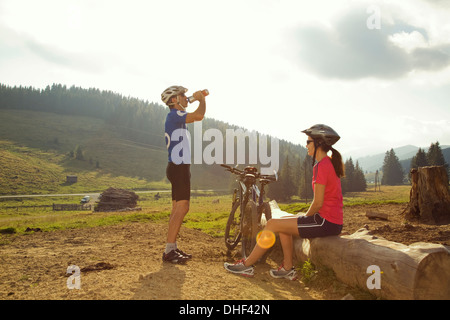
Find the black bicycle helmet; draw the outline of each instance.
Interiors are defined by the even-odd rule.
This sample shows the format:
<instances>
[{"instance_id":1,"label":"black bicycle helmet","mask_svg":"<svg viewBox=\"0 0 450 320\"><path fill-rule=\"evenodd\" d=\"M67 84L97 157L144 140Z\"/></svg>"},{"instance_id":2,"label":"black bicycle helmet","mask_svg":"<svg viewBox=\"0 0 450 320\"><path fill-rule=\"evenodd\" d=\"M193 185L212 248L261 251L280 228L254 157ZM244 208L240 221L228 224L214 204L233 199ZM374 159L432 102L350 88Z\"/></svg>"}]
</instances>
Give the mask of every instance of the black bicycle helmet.
<instances>
[{"instance_id":1,"label":"black bicycle helmet","mask_svg":"<svg viewBox=\"0 0 450 320\"><path fill-rule=\"evenodd\" d=\"M323 124L316 124L310 128L302 131L304 133L309 136L316 141L320 142L321 141L330 146L334 145L340 138L340 137L336 132L335 130L328 126Z\"/></svg>"},{"instance_id":2,"label":"black bicycle helmet","mask_svg":"<svg viewBox=\"0 0 450 320\"><path fill-rule=\"evenodd\" d=\"M334 145L341 137L330 127L326 125L322 124L316 124L310 128L302 131L304 133L313 139L315 147L314 152L312 164L313 168L314 167L316 156L317 151L317 147L324 143L329 146Z\"/></svg>"}]
</instances>

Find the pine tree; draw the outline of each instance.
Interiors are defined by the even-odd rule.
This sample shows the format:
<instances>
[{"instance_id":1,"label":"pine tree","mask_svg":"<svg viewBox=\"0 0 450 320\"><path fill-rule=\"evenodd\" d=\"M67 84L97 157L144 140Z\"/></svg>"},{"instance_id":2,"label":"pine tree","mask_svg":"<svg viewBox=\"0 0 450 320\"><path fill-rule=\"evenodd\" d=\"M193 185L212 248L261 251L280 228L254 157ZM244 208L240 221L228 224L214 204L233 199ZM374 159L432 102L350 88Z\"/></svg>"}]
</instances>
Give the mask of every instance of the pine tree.
<instances>
[{"instance_id":1,"label":"pine tree","mask_svg":"<svg viewBox=\"0 0 450 320\"><path fill-rule=\"evenodd\" d=\"M352 186L355 168L353 162L352 158L351 157L344 163L345 169L345 177L341 179L341 184L343 194L344 193L353 191L352 190Z\"/></svg>"},{"instance_id":2,"label":"pine tree","mask_svg":"<svg viewBox=\"0 0 450 320\"><path fill-rule=\"evenodd\" d=\"M353 185L353 189L355 192L359 192L366 191L367 187L367 183L365 178L364 173L362 169L359 165L358 160L356 163L354 175Z\"/></svg>"},{"instance_id":3,"label":"pine tree","mask_svg":"<svg viewBox=\"0 0 450 320\"><path fill-rule=\"evenodd\" d=\"M81 146L77 145L74 151L74 155L76 160L84 160L84 154L83 150Z\"/></svg>"},{"instance_id":4,"label":"pine tree","mask_svg":"<svg viewBox=\"0 0 450 320\"><path fill-rule=\"evenodd\" d=\"M342 193L351 192L355 192L366 191L367 185L363 171L360 166L358 162L356 162L356 167L353 163L352 157L345 162L345 177L341 178Z\"/></svg>"},{"instance_id":5,"label":"pine tree","mask_svg":"<svg viewBox=\"0 0 450 320\"><path fill-rule=\"evenodd\" d=\"M286 200L290 199L296 192L295 185L293 181L293 171L292 167L289 162L289 156L286 156L282 169L280 173L280 180L283 186L284 193L285 197Z\"/></svg>"},{"instance_id":6,"label":"pine tree","mask_svg":"<svg viewBox=\"0 0 450 320\"><path fill-rule=\"evenodd\" d=\"M277 202L286 200L285 199L284 188L283 182L282 184L282 179L281 175L278 175L278 181L274 183L272 183L268 185L267 194L266 193L267 198L272 200L276 200ZM233 187L234 185L235 184L233 180Z\"/></svg>"},{"instance_id":7,"label":"pine tree","mask_svg":"<svg viewBox=\"0 0 450 320\"><path fill-rule=\"evenodd\" d=\"M441 149L440 146L439 141L434 144L432 143L427 153L427 157L428 165L433 166L444 166L445 169L448 174L449 165L446 162Z\"/></svg>"},{"instance_id":8,"label":"pine tree","mask_svg":"<svg viewBox=\"0 0 450 320\"><path fill-rule=\"evenodd\" d=\"M301 185L302 181L300 178L301 176L302 166L302 160L298 158L296 158L293 167L293 175L292 179L294 184L294 193L295 195L299 195L300 183Z\"/></svg>"},{"instance_id":9,"label":"pine tree","mask_svg":"<svg viewBox=\"0 0 450 320\"><path fill-rule=\"evenodd\" d=\"M299 186L299 196L304 199L312 199L313 197L312 180L312 158L308 156L306 156L302 162L300 171Z\"/></svg>"},{"instance_id":10,"label":"pine tree","mask_svg":"<svg viewBox=\"0 0 450 320\"><path fill-rule=\"evenodd\" d=\"M429 164L429 165L436 166L448 166L445 160L441 150L439 142L437 142L434 144L432 143L428 151L427 156L427 160Z\"/></svg>"},{"instance_id":11,"label":"pine tree","mask_svg":"<svg viewBox=\"0 0 450 320\"><path fill-rule=\"evenodd\" d=\"M416 154L412 159L410 165L410 170L408 174L409 180L411 176L411 169L416 169L420 167L428 166L428 162L427 155L423 149L419 148L418 152Z\"/></svg>"},{"instance_id":12,"label":"pine tree","mask_svg":"<svg viewBox=\"0 0 450 320\"><path fill-rule=\"evenodd\" d=\"M403 183L403 179L404 173L398 158L395 153L393 149L386 152L384 161L382 169L383 173L383 177L382 178L381 183L385 185L399 185Z\"/></svg>"},{"instance_id":13,"label":"pine tree","mask_svg":"<svg viewBox=\"0 0 450 320\"><path fill-rule=\"evenodd\" d=\"M410 166L410 169L421 167L428 166L428 159L426 154L424 150L420 148L419 149L415 156L412 158Z\"/></svg>"}]
</instances>

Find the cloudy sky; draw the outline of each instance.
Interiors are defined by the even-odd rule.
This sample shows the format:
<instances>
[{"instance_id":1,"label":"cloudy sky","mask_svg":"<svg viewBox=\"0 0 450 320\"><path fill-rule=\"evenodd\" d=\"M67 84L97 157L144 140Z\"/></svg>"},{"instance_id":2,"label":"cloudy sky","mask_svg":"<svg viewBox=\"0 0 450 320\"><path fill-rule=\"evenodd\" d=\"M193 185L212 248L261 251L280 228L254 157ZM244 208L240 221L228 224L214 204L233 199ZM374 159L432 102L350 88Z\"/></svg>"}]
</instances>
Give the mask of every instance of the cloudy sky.
<instances>
[{"instance_id":1,"label":"cloudy sky","mask_svg":"<svg viewBox=\"0 0 450 320\"><path fill-rule=\"evenodd\" d=\"M179 84L189 88L189 93L206 88L211 92L207 100L207 116L304 145L307 137L299 132L317 123L329 124L342 136L336 147L346 157L373 154L408 144L424 147L436 141L450 146L450 0L403 0L381 1L318 0L312 1L286 0L170 0L129 0L125 1L107 0L0 0L0 83L41 88L56 83L87 88L93 87L160 103L160 93L170 85Z\"/></svg>"}]
</instances>

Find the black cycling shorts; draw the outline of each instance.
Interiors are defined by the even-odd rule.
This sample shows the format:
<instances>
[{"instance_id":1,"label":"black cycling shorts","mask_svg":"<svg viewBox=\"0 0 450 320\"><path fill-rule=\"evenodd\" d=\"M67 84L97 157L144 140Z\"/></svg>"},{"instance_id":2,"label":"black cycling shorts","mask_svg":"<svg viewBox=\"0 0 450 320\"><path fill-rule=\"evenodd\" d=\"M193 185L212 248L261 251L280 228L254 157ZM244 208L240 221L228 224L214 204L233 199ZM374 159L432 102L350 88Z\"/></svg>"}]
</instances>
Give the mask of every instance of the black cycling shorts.
<instances>
[{"instance_id":1,"label":"black cycling shorts","mask_svg":"<svg viewBox=\"0 0 450 320\"><path fill-rule=\"evenodd\" d=\"M181 164L177 165L172 162L169 162L166 171L166 175L171 183L172 187L172 200L178 201L183 200L190 200L190 176L191 178L190 169L190 164Z\"/></svg>"},{"instance_id":2,"label":"black cycling shorts","mask_svg":"<svg viewBox=\"0 0 450 320\"><path fill-rule=\"evenodd\" d=\"M335 235L339 235L341 232L343 227L344 226L332 223L321 217L319 213L316 213L312 216L299 216L297 220L298 231L301 238L308 238L323 237Z\"/></svg>"}]
</instances>

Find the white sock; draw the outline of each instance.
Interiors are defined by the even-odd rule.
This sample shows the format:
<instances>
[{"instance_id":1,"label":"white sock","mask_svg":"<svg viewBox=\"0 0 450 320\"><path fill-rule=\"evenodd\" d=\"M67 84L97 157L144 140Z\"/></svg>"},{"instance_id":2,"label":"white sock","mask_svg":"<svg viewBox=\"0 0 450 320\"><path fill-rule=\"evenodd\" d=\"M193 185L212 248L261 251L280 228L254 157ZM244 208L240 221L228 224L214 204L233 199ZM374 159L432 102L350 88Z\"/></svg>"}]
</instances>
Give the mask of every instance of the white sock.
<instances>
[{"instance_id":1,"label":"white sock","mask_svg":"<svg viewBox=\"0 0 450 320\"><path fill-rule=\"evenodd\" d=\"M174 243L166 243L166 247L165 252L167 255L170 251L174 250L178 249L177 248L176 242Z\"/></svg>"}]
</instances>

